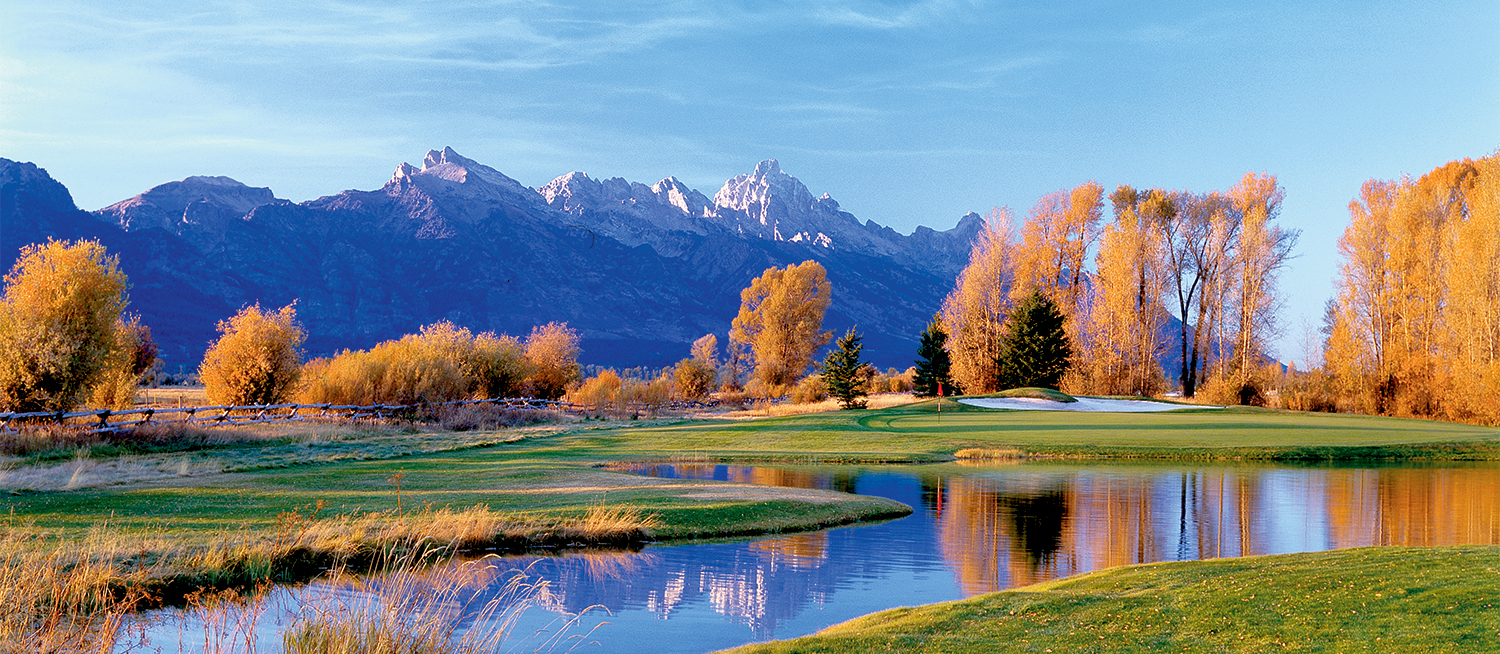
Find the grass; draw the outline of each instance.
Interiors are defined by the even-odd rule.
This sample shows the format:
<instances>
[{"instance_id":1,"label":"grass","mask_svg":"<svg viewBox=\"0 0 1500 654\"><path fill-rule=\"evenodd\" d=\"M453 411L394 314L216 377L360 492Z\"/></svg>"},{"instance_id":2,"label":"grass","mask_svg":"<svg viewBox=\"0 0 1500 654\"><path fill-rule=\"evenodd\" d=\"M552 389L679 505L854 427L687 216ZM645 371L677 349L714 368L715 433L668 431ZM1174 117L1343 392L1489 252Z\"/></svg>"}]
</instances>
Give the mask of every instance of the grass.
<instances>
[{"instance_id":1,"label":"grass","mask_svg":"<svg viewBox=\"0 0 1500 654\"><path fill-rule=\"evenodd\" d=\"M534 603L548 600L548 584L514 570L504 570L483 559L458 562L453 548L428 546L381 555L368 576L354 578L340 565L329 575L343 583L299 591L302 606L282 632L282 651L291 654L333 654L353 652L387 652L393 654L480 654L518 650L511 636L517 635L536 651L551 651L572 637L566 632L575 622L564 618L561 627L542 635L513 634L516 619ZM38 547L8 534L0 539L0 598L7 610L0 612L0 652L61 654L148 650L159 651L165 642L144 642L145 634L127 626L130 613L152 599L140 584L124 592L100 581L115 577L110 561L118 558L108 537L93 539L86 552L64 542ZM258 623L267 613L265 586L259 586L246 595L231 589L191 593L177 619L203 624L203 642L177 644L209 654L252 653ZM407 534L424 543L445 537L438 522L427 520ZM342 529L329 533L326 526L308 525L315 538L344 538ZM461 516L459 532L468 534L485 515ZM602 511L602 520L613 525L623 517L618 511ZM138 582L150 575L144 568L134 577Z\"/></svg>"},{"instance_id":2,"label":"grass","mask_svg":"<svg viewBox=\"0 0 1500 654\"><path fill-rule=\"evenodd\" d=\"M1031 387L1022 387L1003 391L985 397L1041 399L1065 403L1073 403L1078 401L1075 397L1054 389Z\"/></svg>"},{"instance_id":3,"label":"grass","mask_svg":"<svg viewBox=\"0 0 1500 654\"><path fill-rule=\"evenodd\" d=\"M1365 548L1325 552L1121 567L954 602L884 611L839 624L808 637L736 648L735 653L908 651L913 652L1354 652L1467 652L1500 650L1500 547L1448 547L1440 548Z\"/></svg>"},{"instance_id":4,"label":"grass","mask_svg":"<svg viewBox=\"0 0 1500 654\"><path fill-rule=\"evenodd\" d=\"M866 463L948 461L960 450L1019 450L1023 456L1181 460L1351 461L1365 460L1500 460L1500 429L1434 421L1341 414L1306 413L1245 407L1191 409L1158 413L1116 413L1009 411L974 407L947 400L931 400L879 410L844 411L746 421L700 421L616 429L593 437L590 446L596 457L665 458L680 452L701 452L718 461L853 462Z\"/></svg>"}]
</instances>

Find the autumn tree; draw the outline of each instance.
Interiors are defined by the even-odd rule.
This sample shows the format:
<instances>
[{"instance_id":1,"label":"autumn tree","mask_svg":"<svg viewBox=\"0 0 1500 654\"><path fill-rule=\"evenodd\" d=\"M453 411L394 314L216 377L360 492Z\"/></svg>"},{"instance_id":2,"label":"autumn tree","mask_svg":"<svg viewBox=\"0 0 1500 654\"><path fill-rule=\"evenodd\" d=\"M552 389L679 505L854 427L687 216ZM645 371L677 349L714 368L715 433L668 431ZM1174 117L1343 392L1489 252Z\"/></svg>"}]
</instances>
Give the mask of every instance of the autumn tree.
<instances>
[{"instance_id":1,"label":"autumn tree","mask_svg":"<svg viewBox=\"0 0 1500 654\"><path fill-rule=\"evenodd\" d=\"M526 340L525 351L531 374L526 382L534 396L546 399L557 399L565 393L569 386L581 378L581 370L578 363L580 338L577 332L567 327L566 323L551 322L534 328Z\"/></svg>"},{"instance_id":2,"label":"autumn tree","mask_svg":"<svg viewBox=\"0 0 1500 654\"><path fill-rule=\"evenodd\" d=\"M70 242L50 240L46 243L24 246L12 270L6 275L4 295L0 302L0 406L12 411L66 411L78 405L115 362L122 361L121 315L127 303L128 282L117 262L97 241Z\"/></svg>"},{"instance_id":3,"label":"autumn tree","mask_svg":"<svg viewBox=\"0 0 1500 654\"><path fill-rule=\"evenodd\" d=\"M1350 207L1351 222L1338 244L1342 258L1336 303L1324 365L1333 376L1343 403L1353 409L1385 414L1430 416L1478 422L1500 422L1500 372L1495 355L1500 338L1500 220L1496 206L1497 154L1477 161L1466 160L1448 163L1417 180L1368 181Z\"/></svg>"},{"instance_id":4,"label":"autumn tree","mask_svg":"<svg viewBox=\"0 0 1500 654\"><path fill-rule=\"evenodd\" d=\"M952 378L964 392L977 394L996 391L999 377L995 362L1000 352L1005 321L1011 309L1011 290L1015 277L1014 245L1011 236L1011 217L1008 210L995 209L986 217L984 229L976 236L968 264L960 274L954 289L944 300L941 313L943 327L948 336L947 348L952 360Z\"/></svg>"},{"instance_id":5,"label":"autumn tree","mask_svg":"<svg viewBox=\"0 0 1500 654\"><path fill-rule=\"evenodd\" d=\"M829 395L838 401L842 409L863 409L868 405L864 399L868 395L867 384L869 376L863 369L865 365L860 360L862 348L861 337L851 327L836 343L835 349L829 353L820 366L822 380Z\"/></svg>"},{"instance_id":6,"label":"autumn tree","mask_svg":"<svg viewBox=\"0 0 1500 654\"><path fill-rule=\"evenodd\" d=\"M246 307L233 317L218 323L219 339L208 348L199 371L209 401L216 404L231 405L268 405L287 401L295 391L301 375L301 353L299 349L307 334L297 321L294 306L289 305L275 312L264 310L257 303Z\"/></svg>"},{"instance_id":7,"label":"autumn tree","mask_svg":"<svg viewBox=\"0 0 1500 654\"><path fill-rule=\"evenodd\" d=\"M700 399L711 393L715 388L717 381L717 336L708 334L693 342L690 358L683 359L678 363L673 372L675 384L679 394L686 399Z\"/></svg>"},{"instance_id":8,"label":"autumn tree","mask_svg":"<svg viewBox=\"0 0 1500 654\"><path fill-rule=\"evenodd\" d=\"M1275 224L1284 194L1273 175L1248 173L1228 194L1232 208L1239 218L1240 235L1232 256L1232 274L1226 282L1232 289L1232 306L1234 322L1233 362L1221 367L1232 373L1232 383L1242 398L1251 393L1258 394L1256 375L1262 367L1262 361L1269 358L1269 342L1279 331L1277 316L1282 303L1276 289L1279 275L1298 239L1299 232Z\"/></svg>"},{"instance_id":9,"label":"autumn tree","mask_svg":"<svg viewBox=\"0 0 1500 654\"><path fill-rule=\"evenodd\" d=\"M157 364L158 348L152 337L150 328L141 323L139 315L118 319L116 327L116 346L104 373L89 393L88 405L96 408L119 409L129 409L133 407L136 393L147 375Z\"/></svg>"},{"instance_id":10,"label":"autumn tree","mask_svg":"<svg viewBox=\"0 0 1500 654\"><path fill-rule=\"evenodd\" d=\"M951 359L946 348L947 336L940 317L936 315L921 335L917 354L919 358L915 363L912 385L912 393L918 397L933 397L941 394L954 395L961 394L951 380Z\"/></svg>"},{"instance_id":11,"label":"autumn tree","mask_svg":"<svg viewBox=\"0 0 1500 654\"><path fill-rule=\"evenodd\" d=\"M1076 316L1083 300L1085 268L1087 253L1100 236L1099 224L1102 216L1103 187L1091 180L1069 191L1058 191L1044 196L1032 209L1022 229L1021 241L1015 248L1015 282L1012 286L1012 301L1016 303L1038 289L1050 297L1069 318Z\"/></svg>"},{"instance_id":12,"label":"autumn tree","mask_svg":"<svg viewBox=\"0 0 1500 654\"><path fill-rule=\"evenodd\" d=\"M1178 343L1181 366L1177 371L1183 394L1188 397L1195 396L1218 320L1223 272L1228 261L1227 250L1229 242L1236 236L1237 226L1231 222L1223 197L1219 193L1197 194L1182 192L1171 195L1174 210L1156 223L1166 256L1169 303L1179 321Z\"/></svg>"},{"instance_id":13,"label":"autumn tree","mask_svg":"<svg viewBox=\"0 0 1500 654\"><path fill-rule=\"evenodd\" d=\"M730 340L748 347L754 362L754 377L768 392L778 392L800 379L811 365L814 352L829 341L830 333L821 330L823 318L831 300L831 289L824 268L815 261L810 260L782 269L771 267L741 292L741 309L731 325Z\"/></svg>"},{"instance_id":14,"label":"autumn tree","mask_svg":"<svg viewBox=\"0 0 1500 654\"><path fill-rule=\"evenodd\" d=\"M1456 162L1447 166L1450 192L1446 197L1450 204L1441 257L1449 263L1444 269L1445 302L1438 345L1445 365L1439 367L1438 384L1444 389L1445 415L1453 419L1494 424L1500 423L1500 153L1472 162ZM1434 193L1434 199L1444 200L1444 194Z\"/></svg>"},{"instance_id":15,"label":"autumn tree","mask_svg":"<svg viewBox=\"0 0 1500 654\"><path fill-rule=\"evenodd\" d=\"M1159 358L1166 346L1162 334L1167 315L1162 305L1167 282L1165 248L1156 225L1171 218L1174 209L1170 196L1161 190L1138 190L1122 185L1111 195L1115 218L1105 229L1096 260L1096 271L1086 334L1087 351L1080 353L1087 392L1105 394L1152 395L1161 390L1163 379Z\"/></svg>"},{"instance_id":16,"label":"autumn tree","mask_svg":"<svg viewBox=\"0 0 1500 654\"><path fill-rule=\"evenodd\" d=\"M1073 350L1065 327L1066 317L1048 295L1037 289L1020 301L1008 318L1006 331L996 363L998 375L997 388L1033 387L1057 388L1070 367Z\"/></svg>"}]
</instances>

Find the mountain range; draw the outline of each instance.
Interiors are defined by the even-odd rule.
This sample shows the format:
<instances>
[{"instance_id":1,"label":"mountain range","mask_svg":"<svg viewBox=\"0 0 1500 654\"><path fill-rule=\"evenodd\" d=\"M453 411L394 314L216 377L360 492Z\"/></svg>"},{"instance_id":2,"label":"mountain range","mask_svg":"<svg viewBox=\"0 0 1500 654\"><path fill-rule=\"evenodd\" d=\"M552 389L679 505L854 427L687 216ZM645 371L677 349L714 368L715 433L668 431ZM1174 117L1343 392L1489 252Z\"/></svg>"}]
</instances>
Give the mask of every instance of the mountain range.
<instances>
[{"instance_id":1,"label":"mountain range","mask_svg":"<svg viewBox=\"0 0 1500 654\"><path fill-rule=\"evenodd\" d=\"M272 191L224 177L197 176L163 184L92 213L80 210L65 187L33 164L0 159L0 265L10 268L20 247L49 238L101 240L132 281L130 309L152 328L169 371L195 368L215 332L215 324L251 302L277 308L293 301L310 337L305 347L311 357L371 346L445 318L470 329L524 335L537 324L564 320L583 335L583 362L611 366L663 366L687 356L690 342L708 332L724 338L739 305L739 292L766 268L815 259L826 267L834 295L824 326L837 332L854 325L865 336L866 358L877 365L905 368L915 356L916 338L951 288L984 221L971 212L945 232L919 226L910 236L852 216L827 194L817 197L772 159L728 180L711 198L670 177L651 185L570 172L535 190L497 171L446 148L428 152L420 167L402 162L376 191L350 190L300 203L277 198Z\"/></svg>"}]
</instances>

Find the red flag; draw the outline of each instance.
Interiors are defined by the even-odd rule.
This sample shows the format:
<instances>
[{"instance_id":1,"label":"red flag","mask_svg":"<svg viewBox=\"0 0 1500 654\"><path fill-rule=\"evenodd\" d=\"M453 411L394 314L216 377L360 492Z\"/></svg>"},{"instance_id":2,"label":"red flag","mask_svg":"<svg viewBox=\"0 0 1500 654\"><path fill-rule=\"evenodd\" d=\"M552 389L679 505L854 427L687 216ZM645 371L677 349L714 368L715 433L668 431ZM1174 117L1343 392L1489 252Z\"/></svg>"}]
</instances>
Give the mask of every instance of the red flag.
<instances>
[{"instance_id":1,"label":"red flag","mask_svg":"<svg viewBox=\"0 0 1500 654\"><path fill-rule=\"evenodd\" d=\"M938 385L938 394L940 397L944 395L943 386L941 382L939 382Z\"/></svg>"}]
</instances>

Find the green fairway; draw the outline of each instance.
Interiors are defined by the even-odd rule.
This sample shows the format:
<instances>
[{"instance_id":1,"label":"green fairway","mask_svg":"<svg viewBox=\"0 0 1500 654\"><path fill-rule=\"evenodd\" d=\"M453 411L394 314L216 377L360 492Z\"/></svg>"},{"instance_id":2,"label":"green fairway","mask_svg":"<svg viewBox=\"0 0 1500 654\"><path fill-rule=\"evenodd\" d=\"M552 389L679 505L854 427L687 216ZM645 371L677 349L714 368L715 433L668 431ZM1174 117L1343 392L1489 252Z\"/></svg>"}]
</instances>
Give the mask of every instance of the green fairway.
<instances>
[{"instance_id":1,"label":"green fairway","mask_svg":"<svg viewBox=\"0 0 1500 654\"><path fill-rule=\"evenodd\" d=\"M742 654L788 652L931 652L954 653L1025 652L1500 652L1500 547L1445 547L1441 548L1365 548L1327 552L1127 566L948 603L883 611L849 621L804 638L741 647L730 651Z\"/></svg>"},{"instance_id":2,"label":"green fairway","mask_svg":"<svg viewBox=\"0 0 1500 654\"><path fill-rule=\"evenodd\" d=\"M594 456L648 458L695 452L725 459L780 460L803 462L882 462L948 460L957 450L969 448L1013 448L1032 455L1183 459L1206 458L1271 460L1407 459L1467 460L1500 458L1500 429L1444 422L1355 415L1290 412L1243 407L1186 410L1155 413L1099 413L1051 411L1011 411L975 408L952 401L928 401L881 410L834 412L745 421L701 421L637 429L623 428L593 435L587 449Z\"/></svg>"}]
</instances>

